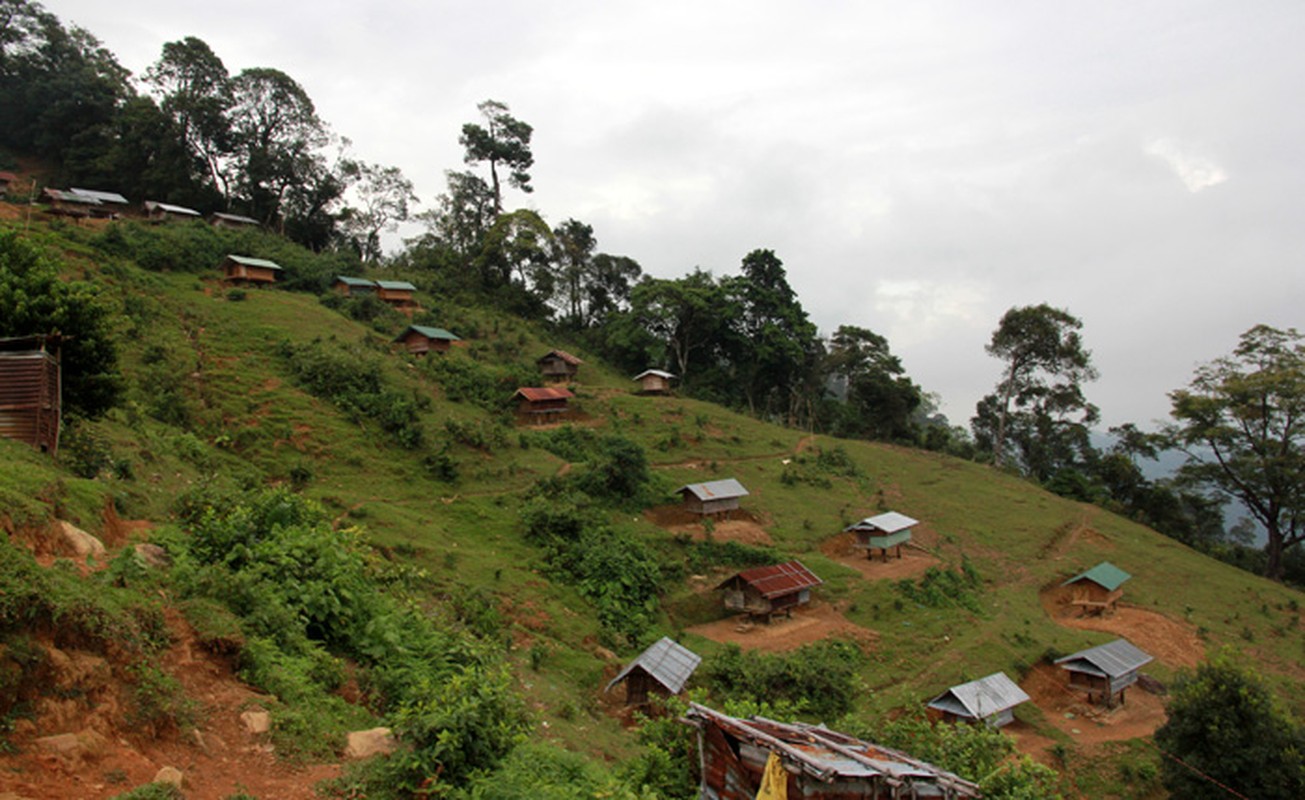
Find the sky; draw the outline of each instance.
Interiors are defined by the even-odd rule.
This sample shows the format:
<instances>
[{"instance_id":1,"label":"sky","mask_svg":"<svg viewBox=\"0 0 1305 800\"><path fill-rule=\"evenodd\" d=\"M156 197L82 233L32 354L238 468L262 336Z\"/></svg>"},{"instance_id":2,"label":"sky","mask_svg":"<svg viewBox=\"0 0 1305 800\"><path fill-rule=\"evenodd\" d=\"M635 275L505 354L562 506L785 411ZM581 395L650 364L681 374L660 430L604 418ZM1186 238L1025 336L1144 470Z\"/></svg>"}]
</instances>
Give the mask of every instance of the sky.
<instances>
[{"instance_id":1,"label":"sky","mask_svg":"<svg viewBox=\"0 0 1305 800\"><path fill-rule=\"evenodd\" d=\"M484 99L498 99L534 128L533 195L509 192L505 204L537 209L552 226L571 217L593 225L601 252L630 256L656 277L678 277L697 267L730 275L754 248L775 250L806 310L824 334L848 323L885 335L912 379L937 397L953 423L967 425L977 399L994 389L1001 367L983 348L1007 308L1046 302L1077 315L1101 377L1086 388L1107 426L1131 422L1148 429L1168 418L1168 392L1188 384L1197 365L1228 353L1251 326L1300 327L1305 246L1305 46L1305 2L1277 1L920 2L731 0L442 2L438 0L231 0L205 4L155 0L46 0L46 9L93 32L137 77L159 57L163 43L194 35L206 41L233 74L249 67L278 67L303 85L334 132L351 139L356 157L402 168L428 209L444 188L444 171L464 169L458 133Z\"/></svg>"}]
</instances>

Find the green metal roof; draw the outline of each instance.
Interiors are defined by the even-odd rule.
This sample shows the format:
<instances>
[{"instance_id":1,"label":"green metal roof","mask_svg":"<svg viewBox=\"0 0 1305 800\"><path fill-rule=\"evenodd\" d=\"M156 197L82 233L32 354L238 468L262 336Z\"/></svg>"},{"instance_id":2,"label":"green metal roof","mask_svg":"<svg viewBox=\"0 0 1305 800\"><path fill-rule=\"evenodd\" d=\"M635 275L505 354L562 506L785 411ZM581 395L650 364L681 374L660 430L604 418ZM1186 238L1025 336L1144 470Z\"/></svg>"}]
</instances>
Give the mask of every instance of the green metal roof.
<instances>
[{"instance_id":1,"label":"green metal roof","mask_svg":"<svg viewBox=\"0 0 1305 800\"><path fill-rule=\"evenodd\" d=\"M269 260L233 255L227 255L228 259L242 265L258 267L281 271L283 269L277 264Z\"/></svg>"},{"instance_id":2,"label":"green metal roof","mask_svg":"<svg viewBox=\"0 0 1305 800\"><path fill-rule=\"evenodd\" d=\"M430 339L436 339L452 341L461 341L461 338L444 329L415 325L409 325L394 341L399 341L405 337L409 331L414 331Z\"/></svg>"},{"instance_id":3,"label":"green metal roof","mask_svg":"<svg viewBox=\"0 0 1305 800\"><path fill-rule=\"evenodd\" d=\"M369 279L347 276L337 276L337 281L352 287L368 287L375 288L377 283Z\"/></svg>"},{"instance_id":4,"label":"green metal roof","mask_svg":"<svg viewBox=\"0 0 1305 800\"><path fill-rule=\"evenodd\" d=\"M1098 584L1108 591L1113 591L1132 577L1130 574L1108 562L1103 562L1090 569L1065 581L1062 586L1086 579Z\"/></svg>"},{"instance_id":5,"label":"green metal roof","mask_svg":"<svg viewBox=\"0 0 1305 800\"><path fill-rule=\"evenodd\" d=\"M381 288L389 290L399 290L416 291L416 287L411 283L403 281L392 281L378 280L374 282Z\"/></svg>"}]
</instances>

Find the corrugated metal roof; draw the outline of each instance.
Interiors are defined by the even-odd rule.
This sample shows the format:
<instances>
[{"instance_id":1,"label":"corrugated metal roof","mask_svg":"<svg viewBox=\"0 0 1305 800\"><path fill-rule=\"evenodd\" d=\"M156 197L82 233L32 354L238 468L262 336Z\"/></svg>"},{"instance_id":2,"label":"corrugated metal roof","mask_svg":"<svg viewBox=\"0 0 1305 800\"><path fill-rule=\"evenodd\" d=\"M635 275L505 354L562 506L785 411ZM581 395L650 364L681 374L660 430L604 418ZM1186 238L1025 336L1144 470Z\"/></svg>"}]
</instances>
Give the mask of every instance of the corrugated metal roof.
<instances>
[{"instance_id":1,"label":"corrugated metal roof","mask_svg":"<svg viewBox=\"0 0 1305 800\"><path fill-rule=\"evenodd\" d=\"M560 387L522 387L517 390L514 396L520 395L529 401L534 402L549 400L565 399L569 399L575 396L568 390Z\"/></svg>"},{"instance_id":2,"label":"corrugated metal roof","mask_svg":"<svg viewBox=\"0 0 1305 800\"><path fill-rule=\"evenodd\" d=\"M701 657L666 637L664 637L649 647L615 677L607 686L607 691L623 680L636 668L641 668L674 694L678 694L701 662Z\"/></svg>"},{"instance_id":3,"label":"corrugated metal roof","mask_svg":"<svg viewBox=\"0 0 1305 800\"><path fill-rule=\"evenodd\" d=\"M120 194L113 192L86 189L73 187L69 190L76 195L91 197L102 203L108 203L124 205L130 203L125 197Z\"/></svg>"},{"instance_id":4,"label":"corrugated metal roof","mask_svg":"<svg viewBox=\"0 0 1305 800\"><path fill-rule=\"evenodd\" d=\"M833 787L848 779L880 778L890 786L904 788L903 796L923 797L938 796L971 798L980 796L977 785L908 754L816 725L800 723L788 724L760 717L745 719L732 717L691 702L686 718L697 725L711 724L764 753L768 751L778 756L790 772ZM707 765L708 773L714 765ZM805 787L817 791L818 787Z\"/></svg>"},{"instance_id":5,"label":"corrugated metal roof","mask_svg":"<svg viewBox=\"0 0 1305 800\"><path fill-rule=\"evenodd\" d=\"M459 337L444 329L415 325L409 325L394 341L402 340L410 331L414 331L429 339L438 339L452 341L461 341Z\"/></svg>"},{"instance_id":6,"label":"corrugated metal roof","mask_svg":"<svg viewBox=\"0 0 1305 800\"><path fill-rule=\"evenodd\" d=\"M815 575L799 561L795 560L775 565L757 567L742 571L716 588L722 587L737 578L752 586L767 599L824 584L822 580Z\"/></svg>"},{"instance_id":7,"label":"corrugated metal roof","mask_svg":"<svg viewBox=\"0 0 1305 800\"><path fill-rule=\"evenodd\" d=\"M700 500L725 499L747 496L749 492L735 479L731 478L715 481L685 485L675 490L676 495L688 491L692 493Z\"/></svg>"},{"instance_id":8,"label":"corrugated metal roof","mask_svg":"<svg viewBox=\"0 0 1305 800\"><path fill-rule=\"evenodd\" d=\"M647 376L656 376L668 380L674 379L676 376L673 374L665 371L654 369L649 369L635 376L631 380L638 381Z\"/></svg>"},{"instance_id":9,"label":"corrugated metal roof","mask_svg":"<svg viewBox=\"0 0 1305 800\"><path fill-rule=\"evenodd\" d=\"M416 287L411 283L403 281L396 281L378 280L374 283L383 290L400 291L416 291Z\"/></svg>"},{"instance_id":10,"label":"corrugated metal roof","mask_svg":"<svg viewBox=\"0 0 1305 800\"><path fill-rule=\"evenodd\" d=\"M950 688L927 705L958 715L982 719L1030 700L1029 696L1002 671L980 679ZM958 703L961 709L955 708Z\"/></svg>"},{"instance_id":11,"label":"corrugated metal roof","mask_svg":"<svg viewBox=\"0 0 1305 800\"><path fill-rule=\"evenodd\" d=\"M218 219L250 225L259 225L258 221L250 217L221 212L214 212L211 216Z\"/></svg>"},{"instance_id":12,"label":"corrugated metal roof","mask_svg":"<svg viewBox=\"0 0 1305 800\"><path fill-rule=\"evenodd\" d=\"M1055 663L1075 671L1115 678L1136 670L1153 660L1151 656L1124 639L1118 639L1111 642L1101 645L1058 659Z\"/></svg>"},{"instance_id":13,"label":"corrugated metal roof","mask_svg":"<svg viewBox=\"0 0 1305 800\"><path fill-rule=\"evenodd\" d=\"M156 201L147 201L143 204L147 210L161 210L168 213L199 217L201 216L199 212L189 208Z\"/></svg>"},{"instance_id":14,"label":"corrugated metal roof","mask_svg":"<svg viewBox=\"0 0 1305 800\"><path fill-rule=\"evenodd\" d=\"M283 269L277 264L269 260L255 258L242 256L228 255L227 259L239 264L246 266L252 266L281 271Z\"/></svg>"},{"instance_id":15,"label":"corrugated metal roof","mask_svg":"<svg viewBox=\"0 0 1305 800\"><path fill-rule=\"evenodd\" d=\"M886 533L892 533L912 527L918 524L917 520L896 512L888 512L864 519L847 527L844 531L863 530L877 530Z\"/></svg>"},{"instance_id":16,"label":"corrugated metal roof","mask_svg":"<svg viewBox=\"0 0 1305 800\"><path fill-rule=\"evenodd\" d=\"M54 200L66 202L79 203L87 205L102 205L101 201L94 197L51 188L47 188L43 190L43 195L47 196Z\"/></svg>"},{"instance_id":17,"label":"corrugated metal roof","mask_svg":"<svg viewBox=\"0 0 1305 800\"><path fill-rule=\"evenodd\" d=\"M18 180L18 176L11 172L4 171L0 171L0 181L10 182Z\"/></svg>"},{"instance_id":18,"label":"corrugated metal roof","mask_svg":"<svg viewBox=\"0 0 1305 800\"><path fill-rule=\"evenodd\" d=\"M584 363L582 360L566 351L554 349L538 359L537 362L545 360L551 357L556 357L573 366L578 366Z\"/></svg>"},{"instance_id":19,"label":"corrugated metal roof","mask_svg":"<svg viewBox=\"0 0 1305 800\"><path fill-rule=\"evenodd\" d=\"M1130 574L1108 562L1102 562L1088 570L1065 581L1062 586L1068 585L1083 580L1089 580L1101 586L1108 591L1113 591L1132 577Z\"/></svg>"},{"instance_id":20,"label":"corrugated metal roof","mask_svg":"<svg viewBox=\"0 0 1305 800\"><path fill-rule=\"evenodd\" d=\"M377 283L369 279L347 276L337 276L336 281L351 287L365 287L376 288Z\"/></svg>"}]
</instances>

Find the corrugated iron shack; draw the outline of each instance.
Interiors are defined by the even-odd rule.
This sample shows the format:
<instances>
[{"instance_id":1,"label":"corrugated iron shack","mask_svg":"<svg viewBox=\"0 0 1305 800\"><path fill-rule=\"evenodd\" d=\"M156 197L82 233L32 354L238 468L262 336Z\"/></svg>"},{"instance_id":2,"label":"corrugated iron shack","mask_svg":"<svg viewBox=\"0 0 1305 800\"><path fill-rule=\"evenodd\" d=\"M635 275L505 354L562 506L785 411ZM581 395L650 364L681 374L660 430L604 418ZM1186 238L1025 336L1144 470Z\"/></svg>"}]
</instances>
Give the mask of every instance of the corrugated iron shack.
<instances>
[{"instance_id":1,"label":"corrugated iron shack","mask_svg":"<svg viewBox=\"0 0 1305 800\"><path fill-rule=\"evenodd\" d=\"M897 558L901 559L901 546L910 541L913 527L918 524L917 520L896 512L888 512L864 519L845 528L845 532L853 532L855 536L854 547L866 549L867 558L873 558L873 550L880 550L883 561L887 561L888 549L896 547Z\"/></svg>"},{"instance_id":2,"label":"corrugated iron shack","mask_svg":"<svg viewBox=\"0 0 1305 800\"><path fill-rule=\"evenodd\" d=\"M268 260L234 255L228 255L221 265L225 280L234 283L257 284L274 284L277 280L282 268L274 262Z\"/></svg>"},{"instance_id":3,"label":"corrugated iron shack","mask_svg":"<svg viewBox=\"0 0 1305 800\"><path fill-rule=\"evenodd\" d=\"M536 360L544 379L555 382L566 382L576 379L579 367L585 362L566 351L555 349Z\"/></svg>"},{"instance_id":4,"label":"corrugated iron shack","mask_svg":"<svg viewBox=\"0 0 1305 800\"><path fill-rule=\"evenodd\" d=\"M698 750L702 772L700 795L704 800L755 800L767 765L773 759L782 766L787 797L814 800L904 800L908 798L940 798L947 800L981 797L978 786L956 775L897 751L819 726L797 723L783 723L760 717L734 718L693 702L683 720L697 729Z\"/></svg>"},{"instance_id":5,"label":"corrugated iron shack","mask_svg":"<svg viewBox=\"0 0 1305 800\"><path fill-rule=\"evenodd\" d=\"M1002 671L980 679L952 687L929 702L927 707L937 713L947 722L982 722L990 727L1002 727L1013 721L1013 707L1030 700L1029 696Z\"/></svg>"},{"instance_id":6,"label":"corrugated iron shack","mask_svg":"<svg viewBox=\"0 0 1305 800\"><path fill-rule=\"evenodd\" d=\"M824 583L799 561L794 560L775 565L752 568L738 573L715 587L724 592L724 605L727 610L735 612L746 612L752 616L763 617L768 623L772 615L782 613L790 617L793 608L810 602L810 589Z\"/></svg>"},{"instance_id":7,"label":"corrugated iron shack","mask_svg":"<svg viewBox=\"0 0 1305 800\"><path fill-rule=\"evenodd\" d=\"M1069 687L1087 692L1088 701L1110 707L1124 702L1126 689L1137 682L1140 668L1153 660L1151 656L1124 639L1119 639L1059 659L1054 662L1069 673Z\"/></svg>"},{"instance_id":8,"label":"corrugated iron shack","mask_svg":"<svg viewBox=\"0 0 1305 800\"><path fill-rule=\"evenodd\" d=\"M76 219L85 218L94 215L111 216L113 210L104 208L102 203L93 197L76 194L72 192L50 188L45 188L42 192L41 198L48 204L47 213L58 216L65 216Z\"/></svg>"},{"instance_id":9,"label":"corrugated iron shack","mask_svg":"<svg viewBox=\"0 0 1305 800\"><path fill-rule=\"evenodd\" d=\"M110 218L129 214L131 206L127 198L120 194L115 192L72 187L69 191L75 195L94 199L99 205L92 207L92 215Z\"/></svg>"},{"instance_id":10,"label":"corrugated iron shack","mask_svg":"<svg viewBox=\"0 0 1305 800\"><path fill-rule=\"evenodd\" d=\"M0 196L7 194L12 186L20 180L17 175L11 172L4 171L0 171Z\"/></svg>"},{"instance_id":11,"label":"corrugated iron shack","mask_svg":"<svg viewBox=\"0 0 1305 800\"><path fill-rule=\"evenodd\" d=\"M259 227L258 221L249 217L234 214L218 212L214 212L209 219L212 226L217 228L236 229Z\"/></svg>"},{"instance_id":12,"label":"corrugated iron shack","mask_svg":"<svg viewBox=\"0 0 1305 800\"><path fill-rule=\"evenodd\" d=\"M424 355L431 351L438 352L445 352L449 350L453 342L461 341L460 337L444 329L415 325L410 325L393 340L397 343L402 342L409 353L416 355Z\"/></svg>"},{"instance_id":13,"label":"corrugated iron shack","mask_svg":"<svg viewBox=\"0 0 1305 800\"><path fill-rule=\"evenodd\" d=\"M726 515L739 508L741 498L750 494L736 479L731 478L715 481L686 485L674 490L683 498L683 508L691 514L710 516Z\"/></svg>"},{"instance_id":14,"label":"corrugated iron shack","mask_svg":"<svg viewBox=\"0 0 1305 800\"><path fill-rule=\"evenodd\" d=\"M648 369L631 379L641 385L639 390L642 394L657 395L670 393L672 389L671 382L676 378L674 374L662 370Z\"/></svg>"},{"instance_id":15,"label":"corrugated iron shack","mask_svg":"<svg viewBox=\"0 0 1305 800\"><path fill-rule=\"evenodd\" d=\"M649 647L607 684L606 691L621 683L625 683L626 705L641 705L647 702L650 693L665 697L680 693L691 676L701 662L701 657L668 638L664 637Z\"/></svg>"},{"instance_id":16,"label":"corrugated iron shack","mask_svg":"<svg viewBox=\"0 0 1305 800\"><path fill-rule=\"evenodd\" d=\"M184 207L156 201L146 201L143 205L147 220L151 222L167 222L175 219L192 220L202 219L202 215L196 210Z\"/></svg>"},{"instance_id":17,"label":"corrugated iron shack","mask_svg":"<svg viewBox=\"0 0 1305 800\"><path fill-rule=\"evenodd\" d=\"M513 398L519 398L518 413L526 422L536 422L561 418L570 412L569 400L575 396L569 390L559 387L521 387L516 392Z\"/></svg>"},{"instance_id":18,"label":"corrugated iron shack","mask_svg":"<svg viewBox=\"0 0 1305 800\"><path fill-rule=\"evenodd\" d=\"M61 378L59 352L59 338L54 336L29 336L0 339L0 436L24 442L41 451L56 454L58 446L61 418Z\"/></svg>"},{"instance_id":19,"label":"corrugated iron shack","mask_svg":"<svg viewBox=\"0 0 1305 800\"><path fill-rule=\"evenodd\" d=\"M1071 603L1081 608L1086 613L1102 613L1113 610L1122 596L1122 584L1131 578L1130 574L1108 562L1103 562L1065 581L1062 586L1072 588Z\"/></svg>"}]
</instances>

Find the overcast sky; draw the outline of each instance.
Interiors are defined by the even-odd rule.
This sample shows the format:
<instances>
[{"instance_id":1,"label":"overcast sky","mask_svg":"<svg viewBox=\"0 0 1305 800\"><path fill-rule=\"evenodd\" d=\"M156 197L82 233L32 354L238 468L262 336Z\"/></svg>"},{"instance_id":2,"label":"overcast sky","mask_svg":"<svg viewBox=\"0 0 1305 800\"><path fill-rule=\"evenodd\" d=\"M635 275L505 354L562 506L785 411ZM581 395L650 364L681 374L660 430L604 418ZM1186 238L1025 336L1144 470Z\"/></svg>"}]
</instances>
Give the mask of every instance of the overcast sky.
<instances>
[{"instance_id":1,"label":"overcast sky","mask_svg":"<svg viewBox=\"0 0 1305 800\"><path fill-rule=\"evenodd\" d=\"M536 208L553 226L571 216L594 226L600 251L631 256L656 277L678 277L696 266L732 274L747 251L770 247L783 261L802 302L824 334L850 323L884 334L914 380L938 395L953 423L967 424L975 403L997 380L1000 366L982 350L1001 315L1012 306L1048 302L1078 315L1102 378L1087 389L1107 425L1165 419L1168 391L1188 383L1195 365L1231 351L1240 333L1257 323L1300 327L1305 246L1305 2L1281 2L952 2L594 1L432 2L427 0L307 1L47 0L46 9L93 32L137 75L158 58L163 43L192 35L207 41L233 74L246 67L279 67L305 86L323 118L367 160L401 167L427 205L444 189L444 170L463 168L457 133L485 98L501 100L534 128L534 195L512 194L506 202Z\"/></svg>"}]
</instances>

